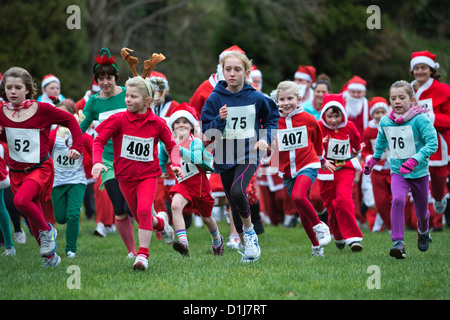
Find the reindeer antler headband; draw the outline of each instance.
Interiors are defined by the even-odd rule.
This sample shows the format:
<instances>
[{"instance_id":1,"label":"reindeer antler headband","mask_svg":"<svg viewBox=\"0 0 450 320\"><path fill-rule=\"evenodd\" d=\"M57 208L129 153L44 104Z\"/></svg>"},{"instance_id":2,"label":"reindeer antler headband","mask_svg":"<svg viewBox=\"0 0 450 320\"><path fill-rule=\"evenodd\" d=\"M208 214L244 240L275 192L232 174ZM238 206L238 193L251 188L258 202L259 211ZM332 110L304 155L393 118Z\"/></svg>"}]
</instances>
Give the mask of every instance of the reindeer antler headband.
<instances>
[{"instance_id":1,"label":"reindeer antler headband","mask_svg":"<svg viewBox=\"0 0 450 320\"><path fill-rule=\"evenodd\" d=\"M144 61L144 70L141 76L144 80L146 78L158 63L166 59L166 58L163 54L159 54L153 53L151 59L147 60ZM135 67L138 63L138 58L131 56L129 52L133 52L134 51L128 48L123 48L121 51L122 58L127 62L132 72L135 77L138 77L138 75Z\"/></svg>"},{"instance_id":2,"label":"reindeer antler headband","mask_svg":"<svg viewBox=\"0 0 450 320\"><path fill-rule=\"evenodd\" d=\"M144 70L141 76L139 76L136 70L136 66L138 63L138 58L131 56L130 53L134 50L127 48L122 48L121 53L122 57L128 64L134 76L138 78L143 80L151 96L152 96L152 91L151 87L155 88L155 91L159 92L158 96L162 95L168 86L166 79L161 79L161 81L154 79L151 81L146 81L147 77L158 63L166 59L163 54L159 54L153 53L152 58L144 61Z\"/></svg>"}]
</instances>

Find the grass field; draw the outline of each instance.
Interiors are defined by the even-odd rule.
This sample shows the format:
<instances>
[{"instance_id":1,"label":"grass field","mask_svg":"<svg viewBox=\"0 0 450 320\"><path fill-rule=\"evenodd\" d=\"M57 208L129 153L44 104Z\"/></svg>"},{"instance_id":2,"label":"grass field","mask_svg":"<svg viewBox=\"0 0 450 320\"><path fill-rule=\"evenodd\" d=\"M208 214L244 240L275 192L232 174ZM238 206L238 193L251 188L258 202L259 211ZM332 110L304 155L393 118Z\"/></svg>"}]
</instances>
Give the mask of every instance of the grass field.
<instances>
[{"instance_id":1,"label":"grass field","mask_svg":"<svg viewBox=\"0 0 450 320\"><path fill-rule=\"evenodd\" d=\"M61 266L51 269L42 269L38 247L31 235L27 234L27 244L16 244L17 253L16 257L0 257L0 299L5 300L141 300L322 300L392 300L405 299L446 300L450 297L449 280L450 236L449 229L432 234L433 241L427 253L418 252L416 231L406 231L405 243L408 257L401 261L388 256L391 245L390 236L387 232L373 233L364 231L364 250L359 253L352 253L349 248L339 251L332 242L325 250L325 258L311 257L311 245L302 227L290 228L266 226L265 233L259 236L259 242L262 249L261 259L254 264L242 264L238 252L226 247L224 257L214 257L210 252L210 237L207 229L192 226L188 229L191 257L183 257L162 241L153 237L150 249L149 269L144 273L131 270L134 260L125 259L127 253L118 233L111 234L104 238L94 237L92 233L96 222L83 220L76 259L67 259L64 254L65 238L65 226L57 224L58 236L58 253L62 258ZM227 239L230 227L222 220L219 228Z\"/></svg>"}]
</instances>

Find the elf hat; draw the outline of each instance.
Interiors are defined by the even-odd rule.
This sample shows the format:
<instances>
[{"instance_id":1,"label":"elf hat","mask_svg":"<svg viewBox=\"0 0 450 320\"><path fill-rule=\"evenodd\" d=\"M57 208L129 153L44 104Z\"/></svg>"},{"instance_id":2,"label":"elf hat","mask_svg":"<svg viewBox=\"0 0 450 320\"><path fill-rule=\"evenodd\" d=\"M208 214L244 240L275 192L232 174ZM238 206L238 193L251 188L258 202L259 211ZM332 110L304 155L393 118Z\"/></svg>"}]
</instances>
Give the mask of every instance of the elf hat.
<instances>
[{"instance_id":1,"label":"elf hat","mask_svg":"<svg viewBox=\"0 0 450 320\"><path fill-rule=\"evenodd\" d=\"M357 90L366 91L366 88L367 82L359 76L355 75L347 82L345 86L346 90L342 90L344 91L349 90Z\"/></svg>"},{"instance_id":2,"label":"elf hat","mask_svg":"<svg viewBox=\"0 0 450 320\"><path fill-rule=\"evenodd\" d=\"M315 83L316 79L316 69L312 66L299 66L299 67L296 73L294 74L294 78L298 79L302 79L310 82Z\"/></svg>"},{"instance_id":3,"label":"elf hat","mask_svg":"<svg viewBox=\"0 0 450 320\"><path fill-rule=\"evenodd\" d=\"M183 102L178 106L173 109L170 115L169 120L169 129L170 127L173 131L173 125L176 120L183 117L187 119L192 125L195 131L199 126L199 117L197 112L194 107L193 107L189 104L185 102Z\"/></svg>"},{"instance_id":4,"label":"elf hat","mask_svg":"<svg viewBox=\"0 0 450 320\"><path fill-rule=\"evenodd\" d=\"M225 49L219 56L219 64L225 56L231 52L235 51L239 52L243 54L245 54L245 53L241 48L236 45L234 45L229 48Z\"/></svg>"},{"instance_id":5,"label":"elf hat","mask_svg":"<svg viewBox=\"0 0 450 320\"><path fill-rule=\"evenodd\" d=\"M60 81L57 77L52 74L51 74L44 76L44 77L42 81L41 88L43 89L44 87L52 82L57 82L59 86L60 85L61 85Z\"/></svg>"},{"instance_id":6,"label":"elf hat","mask_svg":"<svg viewBox=\"0 0 450 320\"><path fill-rule=\"evenodd\" d=\"M369 104L370 108L369 111L371 118L373 115L373 113L376 109L381 108L385 109L387 113L389 109L389 106L386 99L382 97L373 97L370 102Z\"/></svg>"},{"instance_id":7,"label":"elf hat","mask_svg":"<svg viewBox=\"0 0 450 320\"><path fill-rule=\"evenodd\" d=\"M413 52L411 56L411 61L410 63L411 71L413 70L414 66L418 64L423 63L427 65L431 68L436 70L439 69L439 63L436 62L436 55L432 54L428 51L421 51L419 52Z\"/></svg>"}]
</instances>

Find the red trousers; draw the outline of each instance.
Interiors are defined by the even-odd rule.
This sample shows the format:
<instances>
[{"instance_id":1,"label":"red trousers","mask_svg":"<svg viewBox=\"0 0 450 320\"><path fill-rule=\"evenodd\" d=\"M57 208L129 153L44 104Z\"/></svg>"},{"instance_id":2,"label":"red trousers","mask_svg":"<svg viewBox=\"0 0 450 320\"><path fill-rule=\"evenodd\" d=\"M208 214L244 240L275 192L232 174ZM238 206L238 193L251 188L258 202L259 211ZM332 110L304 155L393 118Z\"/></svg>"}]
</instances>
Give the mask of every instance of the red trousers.
<instances>
[{"instance_id":1,"label":"red trousers","mask_svg":"<svg viewBox=\"0 0 450 320\"><path fill-rule=\"evenodd\" d=\"M152 208L156 192L157 182L157 177L152 178L148 178L144 180L132 181L119 180L119 187L127 203L134 218L139 224L139 229L151 231L153 230L153 221Z\"/></svg>"},{"instance_id":2,"label":"red trousers","mask_svg":"<svg viewBox=\"0 0 450 320\"><path fill-rule=\"evenodd\" d=\"M347 245L354 241L361 241L363 236L356 221L355 212L355 207L352 196L352 192L355 175L355 171L347 168L342 168L334 173L334 180L330 181L320 181L320 191L329 215L329 224L330 230L333 234L336 241L346 240Z\"/></svg>"},{"instance_id":3,"label":"red trousers","mask_svg":"<svg viewBox=\"0 0 450 320\"><path fill-rule=\"evenodd\" d=\"M376 208L382 219L387 229L391 230L391 221L390 217L391 205L391 197L392 199L391 190L391 181L390 170L385 170L379 171L373 170L371 175L371 179L373 188L373 192L375 203Z\"/></svg>"}]
</instances>

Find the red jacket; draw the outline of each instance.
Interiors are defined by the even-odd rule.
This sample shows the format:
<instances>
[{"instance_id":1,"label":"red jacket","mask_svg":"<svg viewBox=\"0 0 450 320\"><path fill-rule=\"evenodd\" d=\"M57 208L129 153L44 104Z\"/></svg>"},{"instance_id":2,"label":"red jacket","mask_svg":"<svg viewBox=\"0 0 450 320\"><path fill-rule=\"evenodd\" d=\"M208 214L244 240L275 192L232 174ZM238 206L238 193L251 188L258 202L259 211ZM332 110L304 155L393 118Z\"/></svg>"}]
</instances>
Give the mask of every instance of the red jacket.
<instances>
[{"instance_id":1,"label":"red jacket","mask_svg":"<svg viewBox=\"0 0 450 320\"><path fill-rule=\"evenodd\" d=\"M135 114L128 111L112 115L101 123L96 129L99 135L94 139L93 154L93 164L102 162L102 155L104 147L109 139L112 138L114 154L114 161L113 165L116 179L121 180L142 180L151 177L156 177L161 175L161 169L159 165L158 152L158 143L160 140L164 143L172 161L172 166L176 167L180 167L180 152L178 147L175 142L171 132L164 119L157 116L149 109L146 114Z\"/></svg>"}]
</instances>

